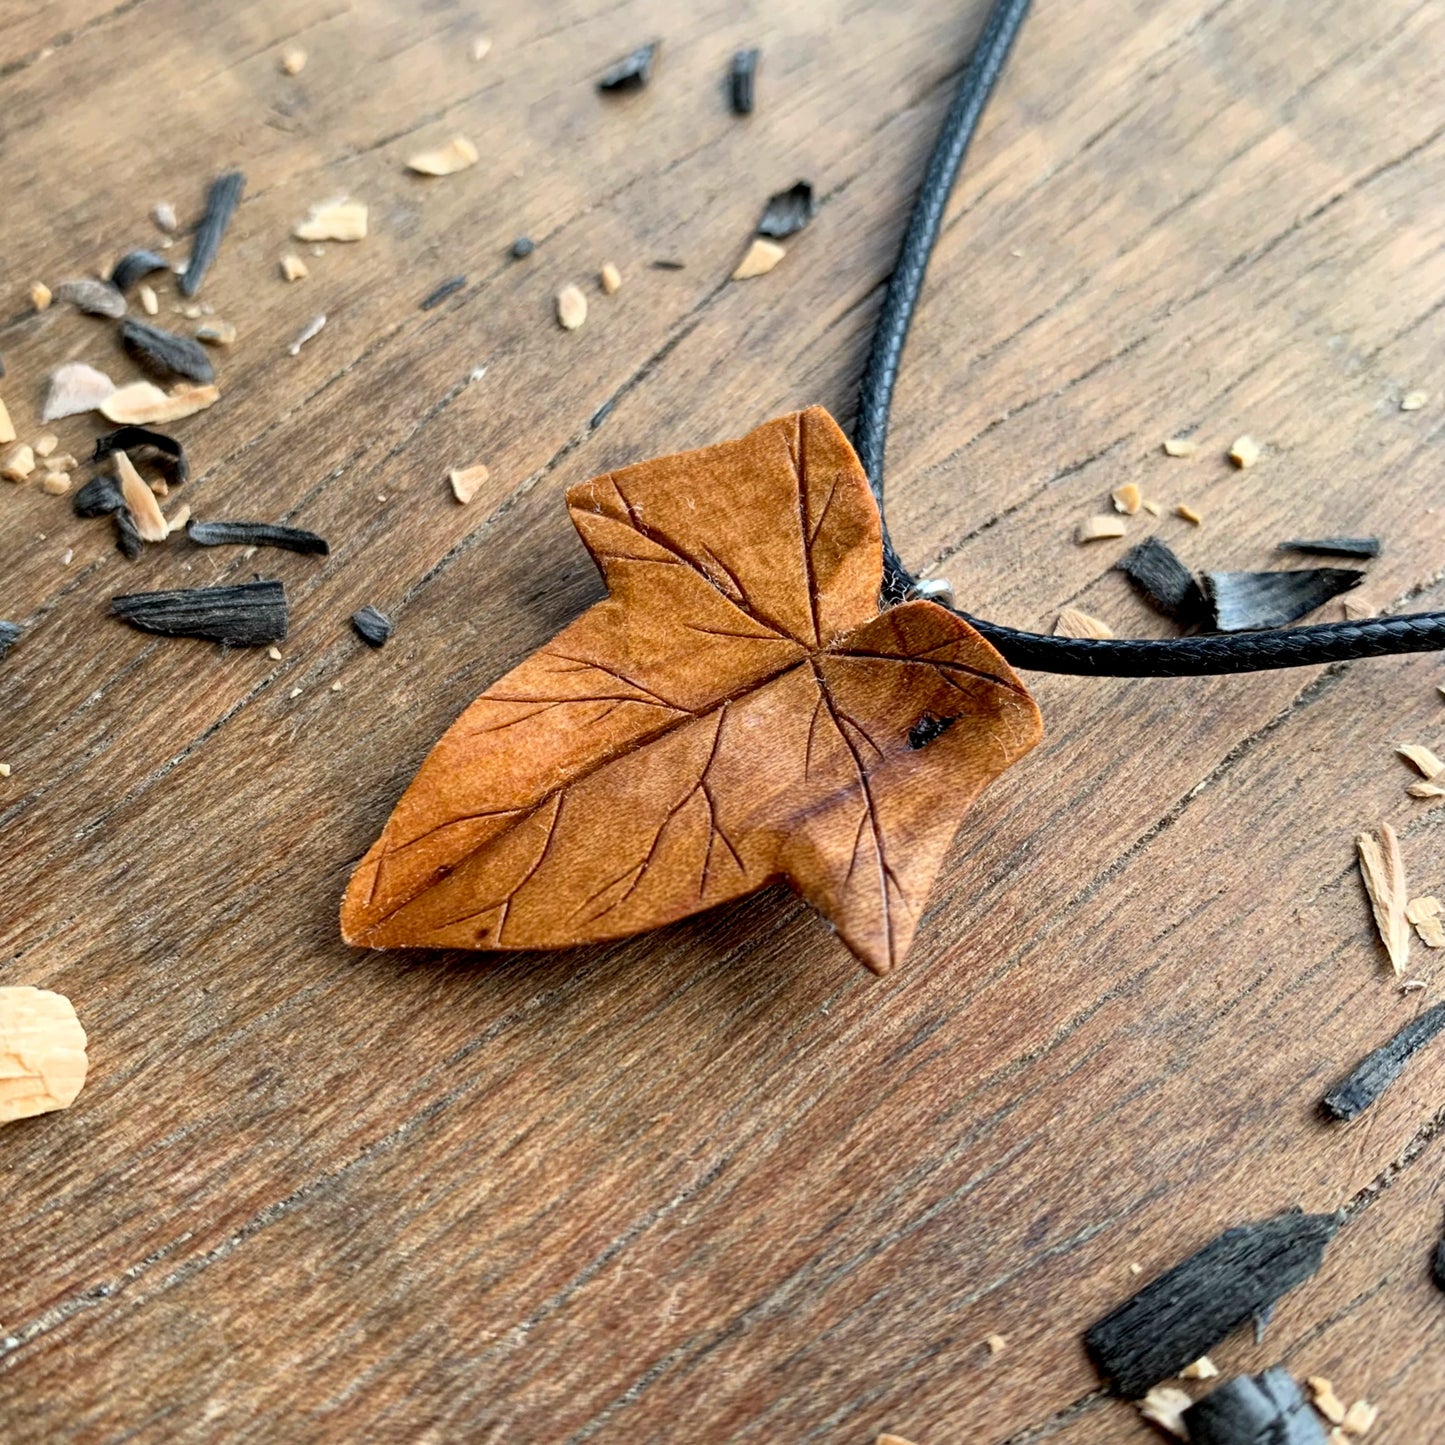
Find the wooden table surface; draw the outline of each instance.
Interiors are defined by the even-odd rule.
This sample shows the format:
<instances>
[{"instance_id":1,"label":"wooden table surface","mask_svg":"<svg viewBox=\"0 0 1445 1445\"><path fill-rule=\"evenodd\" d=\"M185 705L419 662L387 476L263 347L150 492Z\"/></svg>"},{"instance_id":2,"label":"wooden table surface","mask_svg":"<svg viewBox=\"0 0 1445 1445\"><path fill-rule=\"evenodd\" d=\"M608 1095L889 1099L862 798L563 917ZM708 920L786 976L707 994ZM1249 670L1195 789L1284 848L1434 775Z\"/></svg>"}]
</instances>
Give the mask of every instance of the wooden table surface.
<instances>
[{"instance_id":1,"label":"wooden table surface","mask_svg":"<svg viewBox=\"0 0 1445 1445\"><path fill-rule=\"evenodd\" d=\"M286 520L329 537L330 559L164 545L127 564L109 531L31 483L1 489L0 612L27 630L0 668L0 981L62 990L90 1033L91 1080L72 1109L0 1130L0 1433L5 1440L658 1442L1145 1441L1151 1430L1100 1390L1079 1335L1103 1311L1227 1226L1292 1205L1355 1211L1315 1279L1285 1299L1262 1345L1239 1333L1214 1353L1227 1373L1280 1362L1382 1406L1372 1441L1417 1445L1439 1429L1445 1305L1427 1270L1445 1215L1445 1049L1428 1053L1354 1126L1321 1123L1316 1101L1343 1070L1440 996L1441 956L1414 946L1423 991L1401 994L1376 941L1352 856L1357 829L1393 822L1417 893L1445 891L1444 808L1408 799L1396 742L1445 743L1438 656L1235 678L1128 682L1031 675L1049 734L965 819L905 966L881 982L859 968L814 913L780 889L626 943L537 956L353 952L336 929L341 887L434 739L472 697L602 594L561 502L568 484L621 464L738 435L772 415L817 401L848 424L870 327L925 155L983 12L981 4L570 0L539 6L386 0L2 0L0 14L3 400L31 438L49 369L74 358L132 378L109 323L25 298L155 239L155 201L194 219L211 176L238 164L248 189L202 297L238 328L215 407L175 426L194 458L194 514ZM1377 532L1387 540L1362 592L1381 611L1445 607L1440 479L1445 452L1445 12L1438 4L1038 3L980 132L933 263L894 409L890 521L904 557L989 618L1044 630L1071 604L1131 635L1169 635L1111 565L1151 530L1200 567L1267 567L1282 536ZM293 623L280 657L147 637L105 617L113 593L250 577L259 567L287 583ZM728 283L766 196L803 176L817 188L819 213L768 277ZM341 191L370 205L369 237L310 255L304 282L278 276L292 223ZM1166 507L1118 540L1077 546L1072 531L1130 479ZM655 35L665 43L650 89L607 99L592 84L608 61ZM473 170L427 181L404 158L460 132L482 153ZM763 46L756 114L728 113L726 64L740 45ZM398 620L386 650L367 650L346 621L365 602ZM552 297L568 281L590 294L587 326L561 331ZM482 461L491 478L468 507L451 500L446 470ZM104 423L84 416L54 428L77 456ZM1223 457L1241 432L1266 444L1248 472ZM419 300L454 272L469 284L431 312ZM286 343L320 312L328 325L293 359ZM1159 450L1180 431L1201 443L1187 462ZM613 299L594 280L609 259L626 279ZM309 52L302 74L281 72L286 44Z\"/></svg>"}]
</instances>

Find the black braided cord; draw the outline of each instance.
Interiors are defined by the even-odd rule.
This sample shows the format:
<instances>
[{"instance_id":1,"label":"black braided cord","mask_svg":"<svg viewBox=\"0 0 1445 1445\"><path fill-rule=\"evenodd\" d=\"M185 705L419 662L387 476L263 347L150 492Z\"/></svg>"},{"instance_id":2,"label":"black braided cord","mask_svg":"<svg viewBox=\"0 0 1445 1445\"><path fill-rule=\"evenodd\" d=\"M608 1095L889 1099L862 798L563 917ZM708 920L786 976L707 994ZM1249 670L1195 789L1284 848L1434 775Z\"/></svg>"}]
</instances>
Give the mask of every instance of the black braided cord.
<instances>
[{"instance_id":1,"label":"black braided cord","mask_svg":"<svg viewBox=\"0 0 1445 1445\"><path fill-rule=\"evenodd\" d=\"M883 520L884 575L881 605L892 606L913 595L916 582L895 552L884 515L884 457L890 408L901 356L948 200L980 117L1029 8L1030 0L996 0L962 77L927 166L884 299L861 381L854 441ZM1445 649L1445 613L1436 612L1294 628L1160 640L1104 640L1067 638L1014 630L960 612L1014 666L1029 670L1101 676L1160 677L1231 673L1330 663L1381 655Z\"/></svg>"}]
</instances>

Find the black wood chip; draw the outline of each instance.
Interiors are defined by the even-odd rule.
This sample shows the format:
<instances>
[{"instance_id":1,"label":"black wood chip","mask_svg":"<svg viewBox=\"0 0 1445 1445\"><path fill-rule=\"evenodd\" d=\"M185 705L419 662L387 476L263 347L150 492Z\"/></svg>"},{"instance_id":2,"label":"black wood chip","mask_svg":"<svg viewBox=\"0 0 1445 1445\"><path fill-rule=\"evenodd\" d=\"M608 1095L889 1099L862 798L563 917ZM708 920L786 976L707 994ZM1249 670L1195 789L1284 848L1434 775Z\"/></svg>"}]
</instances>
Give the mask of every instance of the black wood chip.
<instances>
[{"instance_id":1,"label":"black wood chip","mask_svg":"<svg viewBox=\"0 0 1445 1445\"><path fill-rule=\"evenodd\" d=\"M113 513L117 547L128 560L134 561L140 556L144 544L129 508L123 503Z\"/></svg>"},{"instance_id":2,"label":"black wood chip","mask_svg":"<svg viewBox=\"0 0 1445 1445\"><path fill-rule=\"evenodd\" d=\"M420 303L420 310L429 311L464 287L467 283L467 278L462 275L456 275L442 282L429 293Z\"/></svg>"},{"instance_id":3,"label":"black wood chip","mask_svg":"<svg viewBox=\"0 0 1445 1445\"><path fill-rule=\"evenodd\" d=\"M19 638L22 633L22 628L17 624L8 621L0 620L0 657L3 657Z\"/></svg>"},{"instance_id":4,"label":"black wood chip","mask_svg":"<svg viewBox=\"0 0 1445 1445\"><path fill-rule=\"evenodd\" d=\"M650 264L653 269L672 271L680 271L684 269L686 263L680 260L663 258L653 260Z\"/></svg>"},{"instance_id":5,"label":"black wood chip","mask_svg":"<svg viewBox=\"0 0 1445 1445\"><path fill-rule=\"evenodd\" d=\"M372 605L366 605L353 614L350 620L357 634L372 648L382 648L394 631L394 622Z\"/></svg>"},{"instance_id":6,"label":"black wood chip","mask_svg":"<svg viewBox=\"0 0 1445 1445\"><path fill-rule=\"evenodd\" d=\"M814 211L813 188L808 181L800 180L787 190L775 194L770 197L756 228L759 235L776 239L786 238L802 230L812 218Z\"/></svg>"},{"instance_id":7,"label":"black wood chip","mask_svg":"<svg viewBox=\"0 0 1445 1445\"><path fill-rule=\"evenodd\" d=\"M138 452L148 449L161 464L171 482L183 485L189 478L189 465L182 444L175 438L142 425L124 425L98 437L95 442L91 460L96 463L117 451Z\"/></svg>"},{"instance_id":8,"label":"black wood chip","mask_svg":"<svg viewBox=\"0 0 1445 1445\"><path fill-rule=\"evenodd\" d=\"M1330 1117L1345 1122L1352 1120L1377 1100L1401 1073L1412 1056L1445 1030L1445 1001L1420 1014L1383 1045L1366 1056L1349 1075L1325 1096L1322 1107Z\"/></svg>"},{"instance_id":9,"label":"black wood chip","mask_svg":"<svg viewBox=\"0 0 1445 1445\"><path fill-rule=\"evenodd\" d=\"M1156 608L1185 627L1197 626L1203 621L1206 609L1203 594L1194 576L1167 544L1152 535L1127 551L1115 564Z\"/></svg>"},{"instance_id":10,"label":"black wood chip","mask_svg":"<svg viewBox=\"0 0 1445 1445\"><path fill-rule=\"evenodd\" d=\"M620 92L640 89L650 81L653 64L660 42L654 41L631 52L609 68L597 82L597 89L606 92Z\"/></svg>"},{"instance_id":11,"label":"black wood chip","mask_svg":"<svg viewBox=\"0 0 1445 1445\"><path fill-rule=\"evenodd\" d=\"M1441 1240L1436 1246L1432 1258L1432 1280L1440 1290L1445 1291L1445 1240Z\"/></svg>"},{"instance_id":12,"label":"black wood chip","mask_svg":"<svg viewBox=\"0 0 1445 1445\"><path fill-rule=\"evenodd\" d=\"M84 312L114 319L123 316L126 310L126 300L117 288L111 283L88 278L65 282L55 287L54 295L57 300L68 302Z\"/></svg>"},{"instance_id":13,"label":"black wood chip","mask_svg":"<svg viewBox=\"0 0 1445 1445\"><path fill-rule=\"evenodd\" d=\"M1293 1209L1266 1220L1230 1229L1144 1288L1085 1333L1085 1344L1101 1374L1118 1393L1130 1398L1141 1398L1153 1385L1172 1376L1218 1344L1231 1331L1263 1311L1280 1296L1317 1272L1326 1245L1341 1223L1337 1215L1309 1215Z\"/></svg>"},{"instance_id":14,"label":"black wood chip","mask_svg":"<svg viewBox=\"0 0 1445 1445\"><path fill-rule=\"evenodd\" d=\"M1310 540L1304 539L1289 539L1278 544L1277 550L1284 552L1359 558L1366 559L1378 557L1382 550L1382 540L1375 536L1360 537L1333 537Z\"/></svg>"},{"instance_id":15,"label":"black wood chip","mask_svg":"<svg viewBox=\"0 0 1445 1445\"><path fill-rule=\"evenodd\" d=\"M236 545L269 546L304 554L329 555L329 545L325 539L310 531L260 522L194 521L187 523L186 532L189 540L200 546Z\"/></svg>"},{"instance_id":16,"label":"black wood chip","mask_svg":"<svg viewBox=\"0 0 1445 1445\"><path fill-rule=\"evenodd\" d=\"M175 375L200 383L211 383L214 379L214 370L204 347L199 342L128 317L121 325L121 342L147 368L161 376Z\"/></svg>"},{"instance_id":17,"label":"black wood chip","mask_svg":"<svg viewBox=\"0 0 1445 1445\"><path fill-rule=\"evenodd\" d=\"M172 637L190 637L238 646L263 646L283 640L287 630L287 605L282 582L270 580L231 586L204 587L122 595L112 598L110 612L140 630Z\"/></svg>"},{"instance_id":18,"label":"black wood chip","mask_svg":"<svg viewBox=\"0 0 1445 1445\"><path fill-rule=\"evenodd\" d=\"M531 255L536 249L535 243L529 236L520 236L514 240L510 248L510 254L517 259L521 259Z\"/></svg>"},{"instance_id":19,"label":"black wood chip","mask_svg":"<svg viewBox=\"0 0 1445 1445\"><path fill-rule=\"evenodd\" d=\"M761 52L757 47L738 51L733 56L730 72L730 99L733 112L738 115L752 114L755 101L755 76Z\"/></svg>"},{"instance_id":20,"label":"black wood chip","mask_svg":"<svg viewBox=\"0 0 1445 1445\"><path fill-rule=\"evenodd\" d=\"M221 240L231 220L244 188L245 178L241 171L231 171L220 176L211 185L203 215L194 234L192 249L186 268L179 281L179 290L183 296L192 297L198 292L205 274L217 254Z\"/></svg>"},{"instance_id":21,"label":"black wood chip","mask_svg":"<svg viewBox=\"0 0 1445 1445\"><path fill-rule=\"evenodd\" d=\"M116 478L106 473L94 477L74 494L72 504L75 514L85 519L111 514L124 507L125 503Z\"/></svg>"},{"instance_id":22,"label":"black wood chip","mask_svg":"<svg viewBox=\"0 0 1445 1445\"><path fill-rule=\"evenodd\" d=\"M166 258L155 252L142 249L127 253L114 266L110 279L111 284L122 292L126 292L142 278L155 272L169 269L169 263Z\"/></svg>"},{"instance_id":23,"label":"black wood chip","mask_svg":"<svg viewBox=\"0 0 1445 1445\"><path fill-rule=\"evenodd\" d=\"M1191 1445L1327 1445L1327 1438L1319 1417L1305 1400L1295 1380L1284 1367L1276 1366L1256 1376L1238 1376L1224 1383L1184 1411L1182 1417Z\"/></svg>"},{"instance_id":24,"label":"black wood chip","mask_svg":"<svg viewBox=\"0 0 1445 1445\"><path fill-rule=\"evenodd\" d=\"M1292 571L1242 572L1205 572L1201 580L1212 611L1212 628L1226 632L1282 627L1311 613L1335 596L1357 587L1367 574L1355 569L1317 568Z\"/></svg>"}]
</instances>

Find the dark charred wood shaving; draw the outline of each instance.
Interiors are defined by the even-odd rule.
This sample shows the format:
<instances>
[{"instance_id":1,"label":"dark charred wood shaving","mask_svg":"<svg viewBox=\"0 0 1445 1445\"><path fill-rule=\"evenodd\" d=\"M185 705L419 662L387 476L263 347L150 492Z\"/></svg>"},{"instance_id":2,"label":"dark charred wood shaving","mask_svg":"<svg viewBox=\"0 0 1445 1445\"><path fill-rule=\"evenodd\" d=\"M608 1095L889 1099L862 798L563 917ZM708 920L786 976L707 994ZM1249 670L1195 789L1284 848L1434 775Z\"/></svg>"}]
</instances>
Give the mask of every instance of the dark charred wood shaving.
<instances>
[{"instance_id":1,"label":"dark charred wood shaving","mask_svg":"<svg viewBox=\"0 0 1445 1445\"><path fill-rule=\"evenodd\" d=\"M184 297L192 297L198 292L205 274L214 260L225 232L237 207L246 180L240 171L231 171L220 176L211 185L203 215L195 231L190 258L179 282L179 290ZM197 376L196 380L210 380Z\"/></svg>"},{"instance_id":2,"label":"dark charred wood shaving","mask_svg":"<svg viewBox=\"0 0 1445 1445\"><path fill-rule=\"evenodd\" d=\"M467 284L467 278L461 274L447 279L434 288L420 303L420 310L428 311L436 307Z\"/></svg>"},{"instance_id":3,"label":"dark charred wood shaving","mask_svg":"<svg viewBox=\"0 0 1445 1445\"><path fill-rule=\"evenodd\" d=\"M372 648L382 648L395 630L392 620L373 606L367 605L355 612L350 619L353 627L359 636Z\"/></svg>"},{"instance_id":4,"label":"dark charred wood shaving","mask_svg":"<svg viewBox=\"0 0 1445 1445\"><path fill-rule=\"evenodd\" d=\"M22 628L17 624L8 621L0 620L0 657L3 657L19 638L22 633Z\"/></svg>"},{"instance_id":5,"label":"dark charred wood shaving","mask_svg":"<svg viewBox=\"0 0 1445 1445\"><path fill-rule=\"evenodd\" d=\"M1432 1259L1432 1280L1440 1290L1445 1291L1445 1238L1436 1244Z\"/></svg>"},{"instance_id":6,"label":"dark charred wood shaving","mask_svg":"<svg viewBox=\"0 0 1445 1445\"><path fill-rule=\"evenodd\" d=\"M1318 1415L1309 1407L1292 1375L1278 1365L1256 1376L1239 1376L1226 1382L1183 1412L1182 1421L1191 1445L1328 1445L1325 1430Z\"/></svg>"},{"instance_id":7,"label":"dark charred wood shaving","mask_svg":"<svg viewBox=\"0 0 1445 1445\"><path fill-rule=\"evenodd\" d=\"M118 511L124 507L124 501L116 478L108 474L102 474L94 477L75 493L72 503L75 514L83 518L91 518L110 514Z\"/></svg>"},{"instance_id":8,"label":"dark charred wood shaving","mask_svg":"<svg viewBox=\"0 0 1445 1445\"><path fill-rule=\"evenodd\" d=\"M262 646L283 640L287 630L287 605L282 582L271 580L229 586L180 589L123 595L112 598L110 613L140 630L171 637L192 637L237 646Z\"/></svg>"},{"instance_id":9,"label":"dark charred wood shaving","mask_svg":"<svg viewBox=\"0 0 1445 1445\"><path fill-rule=\"evenodd\" d=\"M1383 549L1380 537L1367 536L1363 537L1332 537L1312 540L1292 539L1279 543L1277 549L1282 552L1336 556L1366 559L1378 557Z\"/></svg>"},{"instance_id":10,"label":"dark charred wood shaving","mask_svg":"<svg viewBox=\"0 0 1445 1445\"><path fill-rule=\"evenodd\" d=\"M751 114L754 108L756 71L761 52L757 47L738 51L733 56L730 73L730 99L733 112L738 115Z\"/></svg>"},{"instance_id":11,"label":"dark charred wood shaving","mask_svg":"<svg viewBox=\"0 0 1445 1445\"><path fill-rule=\"evenodd\" d=\"M1152 536L1128 550L1115 564L1156 608L1182 625L1188 627L1199 625L1204 619L1206 608L1204 596L1194 576L1167 544Z\"/></svg>"},{"instance_id":12,"label":"dark charred wood shaving","mask_svg":"<svg viewBox=\"0 0 1445 1445\"><path fill-rule=\"evenodd\" d=\"M1337 1215L1308 1215L1294 1210L1226 1231L1189 1258L1149 1284L1086 1332L1085 1345L1103 1377L1124 1397L1140 1398L1155 1384L1174 1375L1217 1345L1228 1333L1272 1305L1275 1300L1317 1271L1326 1245L1341 1224Z\"/></svg>"},{"instance_id":13,"label":"dark charred wood shaving","mask_svg":"<svg viewBox=\"0 0 1445 1445\"><path fill-rule=\"evenodd\" d=\"M126 300L117 288L109 283L89 278L85 278L59 284L54 291L55 298L67 302L84 312L114 319L123 316L126 310Z\"/></svg>"},{"instance_id":14,"label":"dark charred wood shaving","mask_svg":"<svg viewBox=\"0 0 1445 1445\"><path fill-rule=\"evenodd\" d=\"M96 439L91 460L96 463L117 451L124 450L131 454L148 450L166 471L170 482L177 485L184 484L189 478L189 464L182 445L177 439L148 427L137 425L124 425Z\"/></svg>"},{"instance_id":15,"label":"dark charred wood shaving","mask_svg":"<svg viewBox=\"0 0 1445 1445\"><path fill-rule=\"evenodd\" d=\"M123 503L113 511L117 547L128 560L134 561L139 557L144 545L133 516L128 507Z\"/></svg>"},{"instance_id":16,"label":"dark charred wood shaving","mask_svg":"<svg viewBox=\"0 0 1445 1445\"><path fill-rule=\"evenodd\" d=\"M196 341L128 317L121 325L121 342L148 369L161 376L177 376L201 383L211 383L214 379L214 369L204 347Z\"/></svg>"},{"instance_id":17,"label":"dark charred wood shaving","mask_svg":"<svg viewBox=\"0 0 1445 1445\"><path fill-rule=\"evenodd\" d=\"M597 82L597 89L606 92L620 92L640 89L648 83L660 42L652 42L634 50L610 67Z\"/></svg>"},{"instance_id":18,"label":"dark charred wood shaving","mask_svg":"<svg viewBox=\"0 0 1445 1445\"><path fill-rule=\"evenodd\" d=\"M153 251L141 249L127 253L115 264L110 277L111 284L121 292L126 292L137 282L152 273L169 269L169 263L166 258Z\"/></svg>"},{"instance_id":19,"label":"dark charred wood shaving","mask_svg":"<svg viewBox=\"0 0 1445 1445\"><path fill-rule=\"evenodd\" d=\"M1201 579L1213 614L1214 629L1229 632L1285 626L1314 611L1332 598L1359 585L1366 575L1363 571L1337 568L1318 568L1293 571L1263 572L1206 572Z\"/></svg>"},{"instance_id":20,"label":"dark charred wood shaving","mask_svg":"<svg viewBox=\"0 0 1445 1445\"><path fill-rule=\"evenodd\" d=\"M1377 1100L1399 1076L1412 1056L1445 1030L1445 1001L1420 1014L1383 1045L1366 1056L1352 1072L1324 1097L1323 1106L1329 1116L1344 1122L1352 1120Z\"/></svg>"},{"instance_id":21,"label":"dark charred wood shaving","mask_svg":"<svg viewBox=\"0 0 1445 1445\"><path fill-rule=\"evenodd\" d=\"M529 236L520 236L514 240L510 248L510 254L517 259L521 259L531 255L536 249L535 243Z\"/></svg>"},{"instance_id":22,"label":"dark charred wood shaving","mask_svg":"<svg viewBox=\"0 0 1445 1445\"><path fill-rule=\"evenodd\" d=\"M312 532L296 528L259 522L212 522L192 521L187 524L186 531L189 541L202 546L236 545L251 546L268 546L305 554L329 555L329 545L325 539Z\"/></svg>"},{"instance_id":23,"label":"dark charred wood shaving","mask_svg":"<svg viewBox=\"0 0 1445 1445\"><path fill-rule=\"evenodd\" d=\"M685 269L685 262L674 259L657 259L650 262L653 269L672 271L680 271Z\"/></svg>"},{"instance_id":24,"label":"dark charred wood shaving","mask_svg":"<svg viewBox=\"0 0 1445 1445\"><path fill-rule=\"evenodd\" d=\"M756 228L759 235L775 239L784 239L802 230L812 218L815 210L812 185L807 181L800 180L787 190L775 194L770 197Z\"/></svg>"}]
</instances>

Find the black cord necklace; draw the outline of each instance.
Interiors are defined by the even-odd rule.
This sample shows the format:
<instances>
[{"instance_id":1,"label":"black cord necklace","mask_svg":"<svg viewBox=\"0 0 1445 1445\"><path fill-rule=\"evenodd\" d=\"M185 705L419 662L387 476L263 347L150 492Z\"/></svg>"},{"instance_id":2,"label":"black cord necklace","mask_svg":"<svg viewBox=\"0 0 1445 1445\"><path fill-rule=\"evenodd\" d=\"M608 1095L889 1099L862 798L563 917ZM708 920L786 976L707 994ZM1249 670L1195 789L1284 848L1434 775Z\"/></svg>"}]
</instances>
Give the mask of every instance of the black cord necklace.
<instances>
[{"instance_id":1,"label":"black cord necklace","mask_svg":"<svg viewBox=\"0 0 1445 1445\"><path fill-rule=\"evenodd\" d=\"M894 605L916 594L917 581L902 563L889 537L884 509L884 453L891 401L903 349L947 202L980 117L1029 8L1029 0L999 0L988 17L929 160L884 300L860 387L854 442L884 523L883 606ZM1014 667L1059 673L1145 677L1220 674L1333 663L1357 658L1445 649L1445 611L1240 634L1208 635L1165 640L1101 640L1072 638L1017 631L959 611Z\"/></svg>"}]
</instances>

